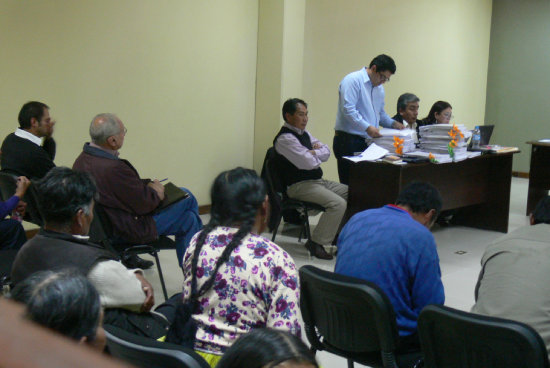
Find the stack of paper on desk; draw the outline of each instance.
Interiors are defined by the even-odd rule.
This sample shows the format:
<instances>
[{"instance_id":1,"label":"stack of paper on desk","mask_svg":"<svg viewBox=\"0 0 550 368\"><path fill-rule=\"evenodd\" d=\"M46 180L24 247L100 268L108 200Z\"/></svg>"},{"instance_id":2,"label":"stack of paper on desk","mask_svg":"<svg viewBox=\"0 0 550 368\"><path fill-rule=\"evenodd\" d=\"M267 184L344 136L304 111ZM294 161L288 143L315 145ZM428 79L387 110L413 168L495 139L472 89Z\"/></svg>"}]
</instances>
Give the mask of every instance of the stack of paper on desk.
<instances>
[{"instance_id":1,"label":"stack of paper on desk","mask_svg":"<svg viewBox=\"0 0 550 368\"><path fill-rule=\"evenodd\" d=\"M355 156L345 156L343 157L353 162L368 161L374 161L379 159L383 157L389 153L387 150L373 143L366 149L366 150L359 155Z\"/></svg>"},{"instance_id":2,"label":"stack of paper on desk","mask_svg":"<svg viewBox=\"0 0 550 368\"><path fill-rule=\"evenodd\" d=\"M395 152L394 141L395 136L399 138L404 140L403 145L403 153L415 150L415 139L414 139L416 132L410 129L396 130L398 129L381 128L379 131L382 137L371 139L371 141L376 143L379 146L391 152Z\"/></svg>"},{"instance_id":3,"label":"stack of paper on desk","mask_svg":"<svg viewBox=\"0 0 550 368\"><path fill-rule=\"evenodd\" d=\"M437 163L445 163L453 161L448 153L444 154L429 152L421 151L415 151L407 153L407 156L422 157L428 158L430 153L433 155ZM466 151L466 152L458 154L455 151L455 162L461 161L463 160L481 155L481 152L472 152Z\"/></svg>"},{"instance_id":4,"label":"stack of paper on desk","mask_svg":"<svg viewBox=\"0 0 550 368\"><path fill-rule=\"evenodd\" d=\"M448 153L448 145L453 138L448 134L454 126L451 124L433 124L435 125L420 126L419 131L420 138L419 141L421 150L426 152L439 153ZM464 136L462 139L459 135L457 145L454 149L456 157L466 155L467 149L467 141L471 136L471 132L463 124L456 124L457 128L461 131Z\"/></svg>"}]
</instances>

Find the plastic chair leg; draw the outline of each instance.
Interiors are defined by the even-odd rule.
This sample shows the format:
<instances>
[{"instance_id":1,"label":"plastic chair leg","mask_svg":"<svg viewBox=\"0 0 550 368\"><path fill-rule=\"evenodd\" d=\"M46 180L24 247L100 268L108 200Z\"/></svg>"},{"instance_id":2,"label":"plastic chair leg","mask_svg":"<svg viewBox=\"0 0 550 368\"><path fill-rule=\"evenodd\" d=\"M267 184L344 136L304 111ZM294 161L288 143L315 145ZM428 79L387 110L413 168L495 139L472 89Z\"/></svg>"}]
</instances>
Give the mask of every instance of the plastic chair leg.
<instances>
[{"instance_id":1,"label":"plastic chair leg","mask_svg":"<svg viewBox=\"0 0 550 368\"><path fill-rule=\"evenodd\" d=\"M278 228L280 224L282 216L283 215L281 215L276 222L275 226L274 227L272 239L272 242L274 242L277 234Z\"/></svg>"},{"instance_id":2,"label":"plastic chair leg","mask_svg":"<svg viewBox=\"0 0 550 368\"><path fill-rule=\"evenodd\" d=\"M165 301L168 299L167 292L163 275L160 262L158 256L158 252L154 251L152 255L154 256L156 263L160 281L162 288Z\"/></svg>"}]
</instances>

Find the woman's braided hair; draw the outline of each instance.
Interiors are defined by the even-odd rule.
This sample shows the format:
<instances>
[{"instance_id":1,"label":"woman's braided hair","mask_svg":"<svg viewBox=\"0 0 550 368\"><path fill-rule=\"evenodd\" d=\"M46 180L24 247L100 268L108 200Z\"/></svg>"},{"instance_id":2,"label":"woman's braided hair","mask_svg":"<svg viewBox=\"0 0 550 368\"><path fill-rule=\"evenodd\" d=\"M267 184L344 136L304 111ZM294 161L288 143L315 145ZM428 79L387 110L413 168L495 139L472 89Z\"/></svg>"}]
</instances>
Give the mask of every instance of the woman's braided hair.
<instances>
[{"instance_id":1,"label":"woman's braided hair","mask_svg":"<svg viewBox=\"0 0 550 368\"><path fill-rule=\"evenodd\" d=\"M263 181L254 170L239 167L223 172L217 176L211 189L211 217L209 222L198 236L193 255L191 271L192 279L190 300L195 301L213 286L217 272L222 265L227 262L234 249L238 247L245 236L249 234L254 226L256 215L265 199L266 189ZM201 289L197 291L197 285L196 276L200 252L207 239L208 234L218 226L238 226L239 230L233 235L231 242L226 246L218 260L212 273Z\"/></svg>"}]
</instances>

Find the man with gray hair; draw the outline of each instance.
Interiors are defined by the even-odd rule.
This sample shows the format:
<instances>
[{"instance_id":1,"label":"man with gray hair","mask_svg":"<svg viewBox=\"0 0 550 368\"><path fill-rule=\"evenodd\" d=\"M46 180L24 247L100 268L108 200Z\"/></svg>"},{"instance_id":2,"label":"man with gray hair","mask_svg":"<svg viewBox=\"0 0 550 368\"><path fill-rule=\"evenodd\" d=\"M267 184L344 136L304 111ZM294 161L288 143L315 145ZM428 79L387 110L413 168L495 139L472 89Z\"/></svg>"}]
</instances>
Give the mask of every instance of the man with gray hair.
<instances>
[{"instance_id":1,"label":"man with gray hair","mask_svg":"<svg viewBox=\"0 0 550 368\"><path fill-rule=\"evenodd\" d=\"M105 323L113 324L134 333L141 333L146 336L157 338L163 335L168 322L165 318L149 313L154 304L154 292L152 286L145 278L141 269L128 269L118 261L117 256L99 245L90 243L88 234L93 218L93 210L97 196L97 189L90 174L76 171L63 167L57 167L50 170L45 177L34 183L37 195L39 207L44 217L45 224L37 235L25 243L16 256L11 273L12 282L16 287L35 272L44 271L58 271L66 269L73 269L87 278L98 291L102 306L105 308ZM138 331L132 327L149 326Z\"/></svg>"},{"instance_id":2,"label":"man with gray hair","mask_svg":"<svg viewBox=\"0 0 550 368\"><path fill-rule=\"evenodd\" d=\"M203 227L198 212L198 203L189 191L183 188L190 196L159 211L159 207L164 197L164 186L157 180L141 179L136 169L126 160L119 158L119 150L122 148L127 130L122 122L116 115L104 113L95 116L90 125L91 142L84 145L83 151L75 161L73 169L90 173L95 179L100 197L98 203L102 205L112 224L116 243L124 244L141 244L155 240L160 235L175 235L178 260L180 266L185 251L193 235ZM122 261L129 267L149 268L153 264L134 255Z\"/></svg>"},{"instance_id":3,"label":"man with gray hair","mask_svg":"<svg viewBox=\"0 0 550 368\"><path fill-rule=\"evenodd\" d=\"M400 95L397 102L397 114L393 118L393 120L401 122L404 126L413 129L417 128L421 122L417 119L419 107L419 103L420 99L415 95L411 93L405 93Z\"/></svg>"}]
</instances>

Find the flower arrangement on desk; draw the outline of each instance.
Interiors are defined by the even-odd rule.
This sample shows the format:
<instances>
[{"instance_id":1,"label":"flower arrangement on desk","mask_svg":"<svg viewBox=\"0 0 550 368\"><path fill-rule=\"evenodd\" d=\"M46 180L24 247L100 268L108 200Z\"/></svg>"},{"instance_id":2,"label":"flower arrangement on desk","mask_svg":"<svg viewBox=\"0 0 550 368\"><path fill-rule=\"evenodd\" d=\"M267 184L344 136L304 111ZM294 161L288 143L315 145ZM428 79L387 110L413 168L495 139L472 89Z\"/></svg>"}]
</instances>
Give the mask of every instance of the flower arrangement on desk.
<instances>
[{"instance_id":1,"label":"flower arrangement on desk","mask_svg":"<svg viewBox=\"0 0 550 368\"><path fill-rule=\"evenodd\" d=\"M449 155L454 162L455 155L454 148L457 147L459 139L464 137L463 133L458 128L454 123L452 128L448 133L448 134L451 138L451 140L448 144L448 151Z\"/></svg>"},{"instance_id":2,"label":"flower arrangement on desk","mask_svg":"<svg viewBox=\"0 0 550 368\"><path fill-rule=\"evenodd\" d=\"M403 154L403 147L404 139L400 138L396 136L393 136L394 141L393 145L395 148L395 153L401 155Z\"/></svg>"}]
</instances>

